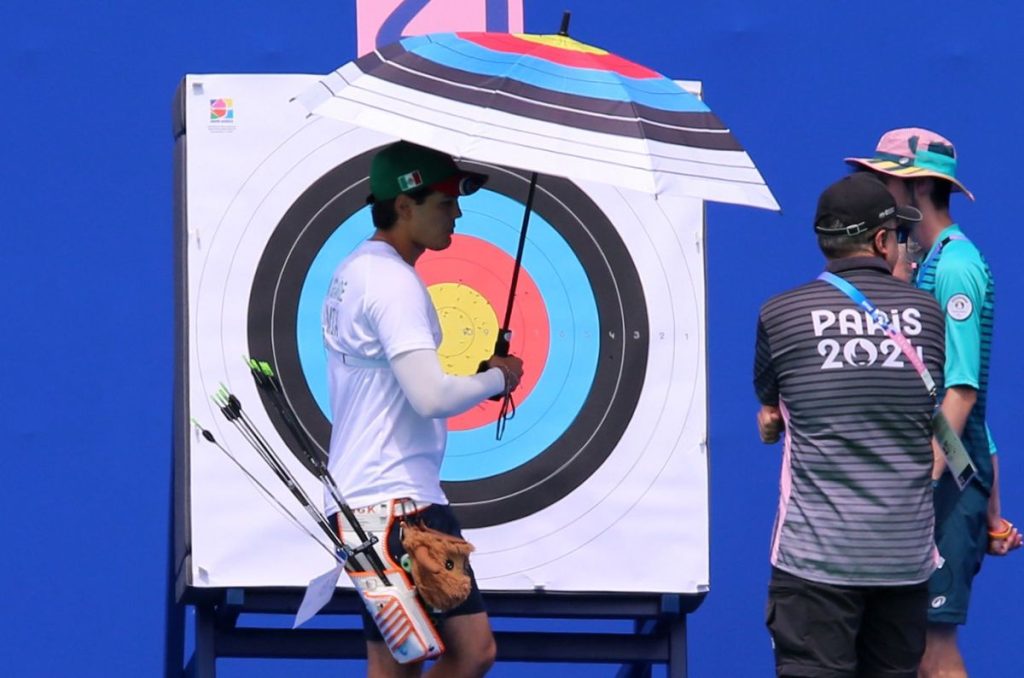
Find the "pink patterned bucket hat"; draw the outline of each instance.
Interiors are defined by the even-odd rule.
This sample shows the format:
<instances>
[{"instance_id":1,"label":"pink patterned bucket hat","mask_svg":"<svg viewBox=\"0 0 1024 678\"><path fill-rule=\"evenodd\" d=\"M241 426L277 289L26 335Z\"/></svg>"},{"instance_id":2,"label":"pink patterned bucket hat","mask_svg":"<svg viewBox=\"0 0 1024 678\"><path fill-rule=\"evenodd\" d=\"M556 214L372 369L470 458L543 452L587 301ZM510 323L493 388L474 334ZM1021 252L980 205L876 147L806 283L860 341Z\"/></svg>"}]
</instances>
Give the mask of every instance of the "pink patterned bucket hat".
<instances>
[{"instance_id":1,"label":"pink patterned bucket hat","mask_svg":"<svg viewBox=\"0 0 1024 678\"><path fill-rule=\"evenodd\" d=\"M973 202L974 196L956 177L957 162L955 149L952 143L937 133L923 128L901 128L886 132L877 143L874 158L845 158L846 163L862 166L880 173L895 176L902 179L933 177L946 180L953 184L953 189L961 191Z\"/></svg>"}]
</instances>

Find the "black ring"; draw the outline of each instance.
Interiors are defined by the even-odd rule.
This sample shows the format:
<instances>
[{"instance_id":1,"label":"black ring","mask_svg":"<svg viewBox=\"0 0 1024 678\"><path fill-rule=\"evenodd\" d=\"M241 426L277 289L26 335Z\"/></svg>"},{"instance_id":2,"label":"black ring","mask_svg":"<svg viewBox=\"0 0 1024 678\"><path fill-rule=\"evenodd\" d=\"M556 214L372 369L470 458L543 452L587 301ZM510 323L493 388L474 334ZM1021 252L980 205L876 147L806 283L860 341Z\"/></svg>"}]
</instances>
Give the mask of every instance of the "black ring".
<instances>
[{"instance_id":1,"label":"black ring","mask_svg":"<svg viewBox=\"0 0 1024 678\"><path fill-rule=\"evenodd\" d=\"M600 332L598 363L592 387L572 424L548 448L520 466L497 475L471 481L443 482L443 487L464 528L482 528L529 516L567 496L595 472L612 453L633 415L642 389L648 360L649 326L642 284L626 246L608 218L581 189L566 179L541 175L533 208L566 240L584 268L597 301ZM269 240L254 274L248 317L250 355L273 362L287 399L301 425L317 444L315 454L326 460L331 428L308 386L299 361L296 322L301 289L314 259L339 225L364 206L370 162L377 149L370 150L334 168L310 186L285 214ZM519 200L528 182L528 174L514 170L463 163L466 168L491 174L486 188ZM282 438L296 449L286 426L268 398L261 394L267 412ZM312 468L302 454L296 454L308 468Z\"/></svg>"}]
</instances>

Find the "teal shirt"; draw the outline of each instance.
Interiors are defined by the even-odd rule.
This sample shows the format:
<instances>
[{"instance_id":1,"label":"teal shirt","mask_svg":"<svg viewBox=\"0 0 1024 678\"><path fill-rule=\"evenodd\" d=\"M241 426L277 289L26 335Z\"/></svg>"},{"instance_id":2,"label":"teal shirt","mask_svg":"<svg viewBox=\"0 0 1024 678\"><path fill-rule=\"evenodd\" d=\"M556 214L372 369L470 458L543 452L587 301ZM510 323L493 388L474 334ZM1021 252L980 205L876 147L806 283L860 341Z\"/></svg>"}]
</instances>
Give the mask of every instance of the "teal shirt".
<instances>
[{"instance_id":1,"label":"teal shirt","mask_svg":"<svg viewBox=\"0 0 1024 678\"><path fill-rule=\"evenodd\" d=\"M966 386L976 389L978 398L968 418L962 437L965 446L978 468L980 480L986 488L991 487L992 475L991 454L996 450L985 425L992 334L994 318L994 284L990 269L978 249L963 234L955 223L940 233L922 264L915 281L917 287L934 295L945 314L946 342L945 387Z\"/></svg>"}]
</instances>

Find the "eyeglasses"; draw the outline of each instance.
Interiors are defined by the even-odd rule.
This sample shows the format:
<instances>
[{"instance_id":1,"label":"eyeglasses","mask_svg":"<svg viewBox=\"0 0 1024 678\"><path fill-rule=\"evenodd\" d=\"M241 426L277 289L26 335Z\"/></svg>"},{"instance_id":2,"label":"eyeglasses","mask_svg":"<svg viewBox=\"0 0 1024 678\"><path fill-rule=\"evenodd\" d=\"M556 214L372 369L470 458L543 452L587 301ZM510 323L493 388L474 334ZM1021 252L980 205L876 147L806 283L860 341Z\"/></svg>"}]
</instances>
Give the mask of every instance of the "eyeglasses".
<instances>
[{"instance_id":1,"label":"eyeglasses","mask_svg":"<svg viewBox=\"0 0 1024 678\"><path fill-rule=\"evenodd\" d=\"M908 240L913 228L911 224L903 222L896 227L897 242L900 244L905 244Z\"/></svg>"},{"instance_id":2,"label":"eyeglasses","mask_svg":"<svg viewBox=\"0 0 1024 678\"><path fill-rule=\"evenodd\" d=\"M900 222L897 226L885 229L886 230L895 232L898 244L903 244L907 243L913 226L905 222Z\"/></svg>"}]
</instances>

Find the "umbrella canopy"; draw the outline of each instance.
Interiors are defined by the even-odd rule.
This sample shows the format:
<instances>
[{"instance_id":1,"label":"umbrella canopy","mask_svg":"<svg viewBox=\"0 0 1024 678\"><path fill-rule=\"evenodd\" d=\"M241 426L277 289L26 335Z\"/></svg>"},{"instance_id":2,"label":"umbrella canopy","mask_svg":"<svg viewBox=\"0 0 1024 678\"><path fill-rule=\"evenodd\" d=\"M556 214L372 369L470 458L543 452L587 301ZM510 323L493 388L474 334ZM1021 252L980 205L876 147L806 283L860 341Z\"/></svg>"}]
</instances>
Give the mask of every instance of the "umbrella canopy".
<instances>
[{"instance_id":1,"label":"umbrella canopy","mask_svg":"<svg viewBox=\"0 0 1024 678\"><path fill-rule=\"evenodd\" d=\"M740 143L702 101L665 76L621 57L562 35L517 35L494 33L448 33L406 38L347 64L298 97L311 112L387 133L464 158L577 179L597 181L657 195L677 195L778 210L778 204Z\"/></svg>"}]
</instances>

